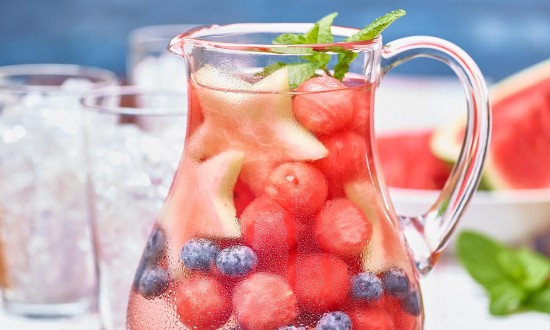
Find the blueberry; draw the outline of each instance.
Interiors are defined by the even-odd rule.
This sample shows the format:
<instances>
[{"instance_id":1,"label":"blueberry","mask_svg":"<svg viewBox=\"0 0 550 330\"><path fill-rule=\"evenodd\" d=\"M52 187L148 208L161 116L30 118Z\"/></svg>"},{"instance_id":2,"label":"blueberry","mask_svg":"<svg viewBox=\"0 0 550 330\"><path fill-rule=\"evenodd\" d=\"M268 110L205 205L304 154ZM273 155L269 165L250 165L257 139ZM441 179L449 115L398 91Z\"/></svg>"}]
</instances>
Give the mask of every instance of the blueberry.
<instances>
[{"instance_id":1,"label":"blueberry","mask_svg":"<svg viewBox=\"0 0 550 330\"><path fill-rule=\"evenodd\" d=\"M219 252L219 249L215 243L209 240L201 238L195 238L187 242L183 247L180 254L180 259L185 267L192 270L209 270Z\"/></svg>"},{"instance_id":2,"label":"blueberry","mask_svg":"<svg viewBox=\"0 0 550 330\"><path fill-rule=\"evenodd\" d=\"M229 276L240 276L248 274L254 269L257 264L258 259L253 250L246 246L233 246L220 251L216 259L216 266L222 274Z\"/></svg>"},{"instance_id":3,"label":"blueberry","mask_svg":"<svg viewBox=\"0 0 550 330\"><path fill-rule=\"evenodd\" d=\"M156 265L163 255L166 242L164 231L159 227L155 227L152 232L147 242L136 272L134 280L134 289L137 289L138 284L144 270L148 267Z\"/></svg>"},{"instance_id":4,"label":"blueberry","mask_svg":"<svg viewBox=\"0 0 550 330\"><path fill-rule=\"evenodd\" d=\"M168 271L162 268L157 266L149 267L144 269L141 276L139 280L138 287L139 292L147 299L152 299L161 295L166 291L169 285L170 279Z\"/></svg>"},{"instance_id":5,"label":"blueberry","mask_svg":"<svg viewBox=\"0 0 550 330\"><path fill-rule=\"evenodd\" d=\"M406 273L401 269L393 268L383 272L381 276L384 290L389 294L398 298L403 297L409 292L410 284L409 280Z\"/></svg>"},{"instance_id":6,"label":"blueberry","mask_svg":"<svg viewBox=\"0 0 550 330\"><path fill-rule=\"evenodd\" d=\"M348 315L339 311L335 312L331 312L324 315L319 321L316 328L318 330L351 330L351 320Z\"/></svg>"},{"instance_id":7,"label":"blueberry","mask_svg":"<svg viewBox=\"0 0 550 330\"><path fill-rule=\"evenodd\" d=\"M160 227L156 227L153 231L146 244L145 250L143 256L149 263L155 263L159 261L162 256L166 244L166 240L164 232Z\"/></svg>"},{"instance_id":8,"label":"blueberry","mask_svg":"<svg viewBox=\"0 0 550 330\"><path fill-rule=\"evenodd\" d=\"M420 299L419 295L417 291L412 291L402 298L401 299L400 304L404 311L413 316L419 316L421 311L420 303Z\"/></svg>"},{"instance_id":9,"label":"blueberry","mask_svg":"<svg viewBox=\"0 0 550 330\"><path fill-rule=\"evenodd\" d=\"M369 272L364 273L360 273L352 277L352 297L360 299L365 299L369 301L375 301L381 298L383 291L382 281L373 273Z\"/></svg>"}]
</instances>

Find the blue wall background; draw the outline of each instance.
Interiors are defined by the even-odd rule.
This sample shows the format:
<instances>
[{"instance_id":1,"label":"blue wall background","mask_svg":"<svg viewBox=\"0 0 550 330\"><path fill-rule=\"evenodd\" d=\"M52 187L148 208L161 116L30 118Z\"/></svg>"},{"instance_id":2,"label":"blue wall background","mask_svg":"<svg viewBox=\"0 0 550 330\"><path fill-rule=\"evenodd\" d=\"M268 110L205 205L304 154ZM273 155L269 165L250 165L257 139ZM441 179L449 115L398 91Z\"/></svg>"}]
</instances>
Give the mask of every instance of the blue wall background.
<instances>
[{"instance_id":1,"label":"blue wall background","mask_svg":"<svg viewBox=\"0 0 550 330\"><path fill-rule=\"evenodd\" d=\"M336 24L361 27L383 13L399 8L407 10L408 14L393 25L384 34L385 41L411 35L431 35L445 38L457 44L469 52L490 79L497 80L525 67L550 57L550 0L544 0L358 0L9 0L0 0L0 65L47 62L83 64L111 69L124 77L128 33L133 29L144 25L171 24L253 22L313 22L331 11L339 11ZM405 73L450 74L450 70L426 60L419 60L398 69Z\"/></svg>"}]
</instances>

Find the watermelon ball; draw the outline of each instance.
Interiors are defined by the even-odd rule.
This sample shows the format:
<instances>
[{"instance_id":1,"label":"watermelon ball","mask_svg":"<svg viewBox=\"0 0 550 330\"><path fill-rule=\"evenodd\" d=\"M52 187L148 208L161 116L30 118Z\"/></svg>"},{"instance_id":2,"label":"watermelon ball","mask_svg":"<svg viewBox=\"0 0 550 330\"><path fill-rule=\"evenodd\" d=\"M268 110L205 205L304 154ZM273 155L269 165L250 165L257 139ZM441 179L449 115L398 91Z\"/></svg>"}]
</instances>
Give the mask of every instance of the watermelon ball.
<instances>
[{"instance_id":1,"label":"watermelon ball","mask_svg":"<svg viewBox=\"0 0 550 330\"><path fill-rule=\"evenodd\" d=\"M307 328L303 326L296 326L290 325L292 326L286 326L278 328L278 330L307 330Z\"/></svg>"},{"instance_id":2,"label":"watermelon ball","mask_svg":"<svg viewBox=\"0 0 550 330\"><path fill-rule=\"evenodd\" d=\"M374 273L370 272L364 272L356 275L352 277L352 297L363 300L371 301L377 301L382 297L383 293L383 288L382 281Z\"/></svg>"},{"instance_id":3,"label":"watermelon ball","mask_svg":"<svg viewBox=\"0 0 550 330\"><path fill-rule=\"evenodd\" d=\"M201 270L206 271L210 269L219 252L219 248L213 241L202 238L194 238L185 243L180 254L180 259L184 266L192 270Z\"/></svg>"},{"instance_id":4,"label":"watermelon ball","mask_svg":"<svg viewBox=\"0 0 550 330\"><path fill-rule=\"evenodd\" d=\"M162 295L167 289L170 283L170 278L167 270L163 268L156 266L151 266L145 268L142 273L137 285L138 289L142 296L148 299L153 299Z\"/></svg>"},{"instance_id":5,"label":"watermelon ball","mask_svg":"<svg viewBox=\"0 0 550 330\"><path fill-rule=\"evenodd\" d=\"M305 311L313 313L321 313L336 309L343 304L347 297L351 286L347 264L336 256L324 253L326 254L314 254L307 256L302 256L298 259L296 269L295 291L299 304Z\"/></svg>"},{"instance_id":6,"label":"watermelon ball","mask_svg":"<svg viewBox=\"0 0 550 330\"><path fill-rule=\"evenodd\" d=\"M367 154L366 149L365 139L357 133L350 131L342 131L329 136L321 137L320 140L328 151L328 155L314 162L314 163L325 175L330 182L336 182L343 183L358 177L367 168L366 163Z\"/></svg>"},{"instance_id":7,"label":"watermelon ball","mask_svg":"<svg viewBox=\"0 0 550 330\"><path fill-rule=\"evenodd\" d=\"M354 109L353 96L350 90L339 80L329 76L322 76L309 79L302 83L295 91L299 93L295 97L293 103L293 108L294 114L298 121L307 129L316 134L323 135L331 134L343 128L350 120L354 113Z\"/></svg>"},{"instance_id":8,"label":"watermelon ball","mask_svg":"<svg viewBox=\"0 0 550 330\"><path fill-rule=\"evenodd\" d=\"M393 330L395 329L393 320L389 313L379 308L356 308L347 312L351 320L353 329L356 330Z\"/></svg>"},{"instance_id":9,"label":"watermelon ball","mask_svg":"<svg viewBox=\"0 0 550 330\"><path fill-rule=\"evenodd\" d=\"M328 189L327 182L322 172L312 165L304 162L291 162L289 163L284 163L275 168L268 178L268 182L265 188L265 193L292 213L295 217L302 218L310 217L317 213L325 203L328 193Z\"/></svg>"},{"instance_id":10,"label":"watermelon ball","mask_svg":"<svg viewBox=\"0 0 550 330\"><path fill-rule=\"evenodd\" d=\"M246 246L233 246L228 248L227 248L220 251L216 258L216 265L218 269L222 274L233 277L243 276L253 271L257 265L258 259L256 255L252 249Z\"/></svg>"},{"instance_id":11,"label":"watermelon ball","mask_svg":"<svg viewBox=\"0 0 550 330\"><path fill-rule=\"evenodd\" d=\"M419 316L421 312L421 308L420 299L419 295L417 291L412 291L407 294L400 300L400 304L404 311L410 315L415 316Z\"/></svg>"},{"instance_id":12,"label":"watermelon ball","mask_svg":"<svg viewBox=\"0 0 550 330\"><path fill-rule=\"evenodd\" d=\"M182 323L188 328L203 329L214 329L218 328L227 322L232 311L231 301L229 294L223 285L213 277L202 273L179 282L175 290L176 309Z\"/></svg>"},{"instance_id":13,"label":"watermelon ball","mask_svg":"<svg viewBox=\"0 0 550 330\"><path fill-rule=\"evenodd\" d=\"M381 273L381 277L384 289L388 294L393 296L399 298L406 296L409 292L410 282L407 275L404 270L397 268L392 268Z\"/></svg>"},{"instance_id":14,"label":"watermelon ball","mask_svg":"<svg viewBox=\"0 0 550 330\"><path fill-rule=\"evenodd\" d=\"M242 328L260 330L276 329L292 323L298 314L298 308L295 294L286 280L281 276L268 273L259 272L251 275L236 286L233 295L234 314L237 321Z\"/></svg>"},{"instance_id":15,"label":"watermelon ball","mask_svg":"<svg viewBox=\"0 0 550 330\"><path fill-rule=\"evenodd\" d=\"M340 311L331 312L326 314L322 316L317 325L316 330L350 330L352 327L352 323L350 317L344 313Z\"/></svg>"},{"instance_id":16,"label":"watermelon ball","mask_svg":"<svg viewBox=\"0 0 550 330\"><path fill-rule=\"evenodd\" d=\"M269 255L282 254L296 247L297 241L300 234L299 226L296 222L295 218L283 207L270 197L266 195L255 198L242 213L240 220L243 237L246 244L259 254Z\"/></svg>"},{"instance_id":17,"label":"watermelon ball","mask_svg":"<svg viewBox=\"0 0 550 330\"><path fill-rule=\"evenodd\" d=\"M322 250L326 252L333 253L343 258L349 258L357 256L363 252L369 241L372 235L372 224L355 204L347 199L342 198L328 201L315 218L315 235Z\"/></svg>"}]
</instances>

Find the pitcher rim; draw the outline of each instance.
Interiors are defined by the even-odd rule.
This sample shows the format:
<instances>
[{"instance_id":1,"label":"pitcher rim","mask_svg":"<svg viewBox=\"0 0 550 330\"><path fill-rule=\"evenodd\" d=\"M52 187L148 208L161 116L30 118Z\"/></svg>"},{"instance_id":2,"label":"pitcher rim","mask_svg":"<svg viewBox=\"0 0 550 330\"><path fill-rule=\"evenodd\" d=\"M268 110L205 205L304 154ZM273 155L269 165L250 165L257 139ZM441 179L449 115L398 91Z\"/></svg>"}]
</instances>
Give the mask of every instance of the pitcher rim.
<instances>
[{"instance_id":1,"label":"pitcher rim","mask_svg":"<svg viewBox=\"0 0 550 330\"><path fill-rule=\"evenodd\" d=\"M260 33L303 33L315 25L312 23L235 23L223 25L214 24L210 25L201 25L186 31L173 38L167 46L168 51L177 55L184 55L183 46L187 44L206 47L238 51L246 51L272 53L276 50L290 49L308 48L319 51L330 51L331 48L337 47L349 50L359 49L357 46L367 47L381 44L382 36L380 35L370 40L364 41L344 41L328 43L314 44L278 44L256 43L241 43L209 40L203 39L204 37L220 35L224 35L223 30L230 32L235 29L244 28L238 32L243 34ZM361 30L355 28L340 26L332 26L331 29L335 36L348 37ZM238 31L233 32L235 35Z\"/></svg>"}]
</instances>

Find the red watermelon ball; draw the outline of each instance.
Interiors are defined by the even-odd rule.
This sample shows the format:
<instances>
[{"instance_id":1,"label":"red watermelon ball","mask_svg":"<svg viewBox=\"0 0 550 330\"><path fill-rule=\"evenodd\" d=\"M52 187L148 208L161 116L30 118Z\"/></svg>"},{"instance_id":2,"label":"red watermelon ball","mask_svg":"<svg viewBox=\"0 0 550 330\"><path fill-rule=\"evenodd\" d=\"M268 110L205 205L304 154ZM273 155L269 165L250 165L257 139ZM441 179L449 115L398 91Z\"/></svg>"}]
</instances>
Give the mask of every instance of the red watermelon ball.
<instances>
[{"instance_id":1,"label":"red watermelon ball","mask_svg":"<svg viewBox=\"0 0 550 330\"><path fill-rule=\"evenodd\" d=\"M296 269L295 291L300 307L308 312L315 313L320 313L337 310L345 301L347 297L351 287L350 277L347 264L336 256L324 253L325 254L314 254L305 256L301 256L297 262Z\"/></svg>"},{"instance_id":2,"label":"red watermelon ball","mask_svg":"<svg viewBox=\"0 0 550 330\"><path fill-rule=\"evenodd\" d=\"M360 208L347 199L341 198L328 201L315 218L315 235L319 245L323 251L335 254L343 258L350 258L358 256L362 253L367 246L372 234L372 224L363 213Z\"/></svg>"},{"instance_id":3,"label":"red watermelon ball","mask_svg":"<svg viewBox=\"0 0 550 330\"><path fill-rule=\"evenodd\" d=\"M180 317L181 322L187 327L197 329L215 329L220 327L227 322L232 311L231 302L229 294L225 288L218 280L211 276L200 274L186 279L176 286L176 296L177 312Z\"/></svg>"},{"instance_id":4,"label":"red watermelon ball","mask_svg":"<svg viewBox=\"0 0 550 330\"><path fill-rule=\"evenodd\" d=\"M265 193L291 212L296 218L307 218L312 216L319 211L324 204L328 194L328 188L327 181L322 172L312 165L304 162L291 162L284 163L275 168L268 178L268 183L265 189Z\"/></svg>"},{"instance_id":5,"label":"red watermelon ball","mask_svg":"<svg viewBox=\"0 0 550 330\"><path fill-rule=\"evenodd\" d=\"M367 153L365 140L357 133L350 131L344 131L325 137L321 137L320 140L328 150L328 156L318 160L314 164L323 172L329 181L342 183L348 180L356 178L367 168L366 162Z\"/></svg>"},{"instance_id":6,"label":"red watermelon ball","mask_svg":"<svg viewBox=\"0 0 550 330\"><path fill-rule=\"evenodd\" d=\"M240 220L244 241L256 252L260 255L273 254L281 254L295 248L300 234L300 225L292 215L283 207L270 197L265 194L253 200L242 213Z\"/></svg>"},{"instance_id":7,"label":"red watermelon ball","mask_svg":"<svg viewBox=\"0 0 550 330\"><path fill-rule=\"evenodd\" d=\"M232 299L235 313L235 317L240 326L245 329L264 330L270 330L290 324L298 315L298 309L296 297L291 287L283 276L260 272L252 275L238 284L234 291Z\"/></svg>"},{"instance_id":8,"label":"red watermelon ball","mask_svg":"<svg viewBox=\"0 0 550 330\"><path fill-rule=\"evenodd\" d=\"M322 76L309 79L302 83L295 91L300 93L295 96L293 103L293 110L296 118L305 128L316 134L323 135L331 134L343 128L350 120L354 113L353 93L340 81L330 76Z\"/></svg>"},{"instance_id":9,"label":"red watermelon ball","mask_svg":"<svg viewBox=\"0 0 550 330\"><path fill-rule=\"evenodd\" d=\"M364 307L362 308L355 308L349 311L345 311L352 321L352 328L355 330L395 330L394 322L392 318L389 313L379 308L373 307Z\"/></svg>"}]
</instances>

